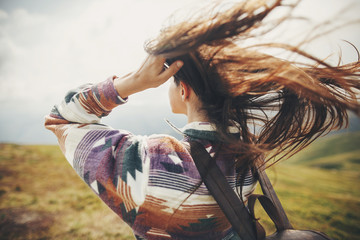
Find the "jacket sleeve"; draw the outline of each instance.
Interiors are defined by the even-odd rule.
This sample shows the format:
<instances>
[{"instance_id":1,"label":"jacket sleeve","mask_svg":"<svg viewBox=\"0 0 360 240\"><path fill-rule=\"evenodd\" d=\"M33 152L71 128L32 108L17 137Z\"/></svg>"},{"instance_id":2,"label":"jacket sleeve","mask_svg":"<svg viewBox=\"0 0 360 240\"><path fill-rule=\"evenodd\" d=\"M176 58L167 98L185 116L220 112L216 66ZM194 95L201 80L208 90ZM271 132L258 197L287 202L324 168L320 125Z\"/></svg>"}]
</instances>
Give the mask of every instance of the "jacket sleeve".
<instances>
[{"instance_id":1,"label":"jacket sleeve","mask_svg":"<svg viewBox=\"0 0 360 240\"><path fill-rule=\"evenodd\" d=\"M149 169L149 163L146 152L147 146L145 137L136 136L126 131L113 129L100 123L101 118L109 114L114 107L125 103L128 99L121 99L114 87L113 82L114 76L105 81L95 85L88 84L69 92L61 103L53 108L51 112L45 119L45 127L50 130L57 136L60 147L66 158L79 175L90 187L108 206L131 226L134 222L137 214L137 209L144 201L146 193L146 189Z\"/></svg>"}]
</instances>

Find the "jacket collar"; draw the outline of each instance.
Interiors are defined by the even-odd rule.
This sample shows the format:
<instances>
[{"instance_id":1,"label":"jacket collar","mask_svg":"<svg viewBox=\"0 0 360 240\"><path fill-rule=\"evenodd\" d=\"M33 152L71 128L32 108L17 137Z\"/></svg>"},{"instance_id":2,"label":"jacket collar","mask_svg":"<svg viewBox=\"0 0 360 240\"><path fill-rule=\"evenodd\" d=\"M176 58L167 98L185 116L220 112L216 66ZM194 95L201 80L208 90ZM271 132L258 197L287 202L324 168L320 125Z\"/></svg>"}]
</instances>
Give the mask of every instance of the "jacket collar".
<instances>
[{"instance_id":1,"label":"jacket collar","mask_svg":"<svg viewBox=\"0 0 360 240\"><path fill-rule=\"evenodd\" d=\"M178 133L184 136L185 138L188 137L195 139L201 139L213 141L219 141L219 136L216 130L216 128L214 124L207 122L192 122L187 124L182 128L178 128L169 121L167 120L165 121ZM229 127L230 133L237 134L239 133L239 130L235 127Z\"/></svg>"}]
</instances>

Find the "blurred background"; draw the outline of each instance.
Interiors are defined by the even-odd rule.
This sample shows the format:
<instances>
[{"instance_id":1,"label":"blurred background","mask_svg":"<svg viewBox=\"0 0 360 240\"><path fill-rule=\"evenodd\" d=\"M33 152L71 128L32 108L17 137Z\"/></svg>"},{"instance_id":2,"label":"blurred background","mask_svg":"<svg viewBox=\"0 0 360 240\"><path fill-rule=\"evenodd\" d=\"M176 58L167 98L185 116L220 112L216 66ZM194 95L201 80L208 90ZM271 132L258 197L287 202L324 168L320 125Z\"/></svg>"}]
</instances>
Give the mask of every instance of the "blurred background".
<instances>
[{"instance_id":1,"label":"blurred background","mask_svg":"<svg viewBox=\"0 0 360 240\"><path fill-rule=\"evenodd\" d=\"M136 69L146 56L143 47L145 41L157 35L162 27L199 11L209 4L209 0L190 1L138 0L66 0L62 1L48 0L0 0L0 239L133 239L131 232L102 202L97 199L68 165L57 147L55 136L43 127L44 116L49 113L53 105L59 103L67 91L84 83L101 81L112 75L120 76ZM359 173L360 119L352 115L349 130L339 131L319 140L295 157L268 170L293 224L300 228L314 228L328 233L336 239L360 239L360 200ZM360 49L360 37L359 24L345 24L359 19L360 5L359 0L302 0L293 14L305 19L288 22L267 36L268 40L295 44L304 39L313 27L327 20L334 22L326 28L335 30L303 46L307 51L334 64L338 62L338 54L342 53L342 63L357 61L356 51L345 39ZM172 115L167 98L168 83L163 86L131 96L129 103L116 109L103 121L115 128L123 128L138 134L166 133L179 137L165 122L165 117L181 128L186 122L185 116ZM271 230L271 222L264 218L265 225ZM326 30L322 28L312 31L313 35ZM283 14L280 9L275 14Z\"/></svg>"}]
</instances>

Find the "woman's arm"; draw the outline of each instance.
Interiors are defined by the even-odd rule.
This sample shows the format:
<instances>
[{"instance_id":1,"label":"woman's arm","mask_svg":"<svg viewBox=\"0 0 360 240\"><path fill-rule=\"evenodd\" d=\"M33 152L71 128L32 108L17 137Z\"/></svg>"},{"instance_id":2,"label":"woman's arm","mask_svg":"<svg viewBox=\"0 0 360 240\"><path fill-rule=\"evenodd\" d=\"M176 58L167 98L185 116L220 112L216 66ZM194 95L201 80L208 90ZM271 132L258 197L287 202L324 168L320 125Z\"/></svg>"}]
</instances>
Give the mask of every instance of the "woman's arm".
<instances>
[{"instance_id":1,"label":"woman's arm","mask_svg":"<svg viewBox=\"0 0 360 240\"><path fill-rule=\"evenodd\" d=\"M143 203L145 195L149 164L146 159L146 148L147 142L144 137L136 136L124 130L116 130L100 123L101 118L109 114L113 108L126 102L128 96L135 93L151 87L157 87L174 74L180 68L175 64L165 71L163 69L164 58L149 56L139 70L122 78L112 77L103 82L94 85L90 84L84 85L68 93L60 104L55 106L46 118L45 123L46 128L54 132L58 139L61 148L66 158L79 175L110 208L131 225L136 218L136 207Z\"/></svg>"}]
</instances>

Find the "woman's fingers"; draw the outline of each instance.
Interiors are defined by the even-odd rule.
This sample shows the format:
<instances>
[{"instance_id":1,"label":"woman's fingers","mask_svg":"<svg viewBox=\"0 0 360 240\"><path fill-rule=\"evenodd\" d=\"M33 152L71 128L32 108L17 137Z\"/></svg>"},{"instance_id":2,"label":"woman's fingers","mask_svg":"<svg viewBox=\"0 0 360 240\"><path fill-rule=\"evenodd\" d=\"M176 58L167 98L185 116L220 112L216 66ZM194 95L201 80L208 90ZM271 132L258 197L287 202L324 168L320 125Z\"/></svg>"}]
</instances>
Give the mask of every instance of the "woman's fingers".
<instances>
[{"instance_id":1,"label":"woman's fingers","mask_svg":"<svg viewBox=\"0 0 360 240\"><path fill-rule=\"evenodd\" d=\"M159 77L160 81L166 82L164 81L166 81L171 77L177 73L183 65L183 62L179 60L173 63L164 71L160 73L158 77Z\"/></svg>"}]
</instances>

